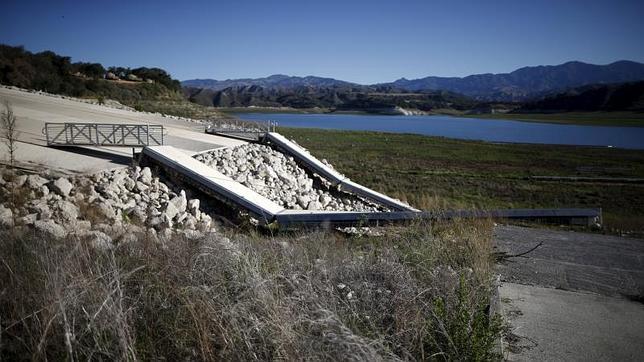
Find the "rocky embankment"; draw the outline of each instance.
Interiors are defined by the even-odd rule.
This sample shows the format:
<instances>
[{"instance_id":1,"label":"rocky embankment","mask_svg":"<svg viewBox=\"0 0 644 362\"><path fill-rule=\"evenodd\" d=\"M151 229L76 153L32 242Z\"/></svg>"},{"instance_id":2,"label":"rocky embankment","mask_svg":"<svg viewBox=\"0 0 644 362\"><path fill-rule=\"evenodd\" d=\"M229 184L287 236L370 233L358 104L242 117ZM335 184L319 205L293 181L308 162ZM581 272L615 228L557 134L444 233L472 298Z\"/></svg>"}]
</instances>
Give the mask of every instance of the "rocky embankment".
<instances>
[{"instance_id":1,"label":"rocky embankment","mask_svg":"<svg viewBox=\"0 0 644 362\"><path fill-rule=\"evenodd\" d=\"M4 171L0 178L0 192L3 202L0 206L0 224L4 227L17 227L32 228L39 232L58 238L73 236L88 239L99 247L110 247L116 242L126 242L142 235L149 238L168 238L174 234L181 234L191 238L199 237L204 233L213 231L213 223L211 217L200 208L200 200L188 198L186 192L160 181L158 177L154 177L150 169L137 167L111 170L83 176L50 178L38 174L24 175L14 175Z\"/></svg>"},{"instance_id":2,"label":"rocky embankment","mask_svg":"<svg viewBox=\"0 0 644 362\"><path fill-rule=\"evenodd\" d=\"M372 212L387 211L382 205L377 205L353 195L335 190L323 179L319 178L313 179L297 164L293 158L264 145L252 144L247 144L232 148L223 148L196 155L195 158L276 203L288 209L322 210L331 211L351 211Z\"/></svg>"}]
</instances>

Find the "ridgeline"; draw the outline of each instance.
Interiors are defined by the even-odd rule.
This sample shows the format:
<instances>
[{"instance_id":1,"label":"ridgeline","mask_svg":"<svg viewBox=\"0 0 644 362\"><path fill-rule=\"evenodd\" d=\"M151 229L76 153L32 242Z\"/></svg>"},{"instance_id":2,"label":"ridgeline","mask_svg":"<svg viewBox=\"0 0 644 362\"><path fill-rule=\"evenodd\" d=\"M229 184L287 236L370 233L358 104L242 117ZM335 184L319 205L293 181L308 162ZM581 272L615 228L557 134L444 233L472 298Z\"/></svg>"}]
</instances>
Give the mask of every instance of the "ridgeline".
<instances>
[{"instance_id":1,"label":"ridgeline","mask_svg":"<svg viewBox=\"0 0 644 362\"><path fill-rule=\"evenodd\" d=\"M71 62L71 57L59 55L51 51L32 53L23 48L0 44L0 84L81 98L93 98L102 103L109 98L140 111L156 112L194 118L219 118L221 114L212 109L208 109L186 101L182 95L180 82L174 79L164 69L143 67L135 68L114 67L105 68L101 63Z\"/></svg>"}]
</instances>

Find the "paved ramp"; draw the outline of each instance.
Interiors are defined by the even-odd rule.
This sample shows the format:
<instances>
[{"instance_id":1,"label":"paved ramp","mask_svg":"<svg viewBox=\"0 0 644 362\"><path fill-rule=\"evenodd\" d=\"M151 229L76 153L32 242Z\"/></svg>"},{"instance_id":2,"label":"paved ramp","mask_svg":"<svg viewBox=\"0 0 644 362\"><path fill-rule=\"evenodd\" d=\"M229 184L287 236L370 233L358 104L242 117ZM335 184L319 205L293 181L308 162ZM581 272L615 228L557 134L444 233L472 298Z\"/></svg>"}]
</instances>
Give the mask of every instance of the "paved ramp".
<instances>
[{"instance_id":1,"label":"paved ramp","mask_svg":"<svg viewBox=\"0 0 644 362\"><path fill-rule=\"evenodd\" d=\"M500 288L504 314L511 327L510 337L515 343L507 348L504 357L511 361L641 361L644 355L644 304L618 298L613 298L595 294L569 291L510 283L504 283Z\"/></svg>"},{"instance_id":2,"label":"paved ramp","mask_svg":"<svg viewBox=\"0 0 644 362\"><path fill-rule=\"evenodd\" d=\"M46 138L42 131L46 122L63 122L120 124L124 123L141 125L154 124L163 125L168 133L164 143L188 152L198 152L225 146L229 147L246 143L242 141L204 134L204 125L153 114L124 110L41 94L0 87L0 101L6 100L10 102L17 118L19 137L17 152L17 161L35 167L43 166L68 172L90 172L123 166L131 162L132 150L127 148L105 147L80 147L72 149L59 149L46 147ZM6 147L0 147L0 158L7 160Z\"/></svg>"},{"instance_id":3,"label":"paved ramp","mask_svg":"<svg viewBox=\"0 0 644 362\"><path fill-rule=\"evenodd\" d=\"M250 212L264 224L276 222L282 227L286 227L327 224L332 225L352 225L362 222L387 222L407 220L417 217L418 213L412 212L368 213L344 211L324 211L288 210L228 177L192 157L189 153L183 152L171 146L152 146L143 148L143 154L145 161L154 163L162 167L170 174L214 197L236 208L240 207Z\"/></svg>"},{"instance_id":4,"label":"paved ramp","mask_svg":"<svg viewBox=\"0 0 644 362\"><path fill-rule=\"evenodd\" d=\"M332 168L326 165L312 155L300 146L292 142L285 137L278 133L272 132L266 134L266 140L277 147L284 152L291 155L300 163L304 164L308 169L324 178L333 184L339 186L339 189L354 194L373 200L395 211L409 211L416 212L420 211L403 202L389 197L352 181Z\"/></svg>"},{"instance_id":5,"label":"paved ramp","mask_svg":"<svg viewBox=\"0 0 644 362\"><path fill-rule=\"evenodd\" d=\"M143 156L163 167L170 172L175 172L182 176L187 178L185 181L197 187L208 194L212 195L229 204L242 207L253 213L258 218L266 223L272 221L277 213L282 212L284 208L219 172L213 168L195 159L191 156L171 146L155 146L143 148Z\"/></svg>"},{"instance_id":6,"label":"paved ramp","mask_svg":"<svg viewBox=\"0 0 644 362\"><path fill-rule=\"evenodd\" d=\"M511 360L567 360L596 361L600 360L631 361L641 360L644 355L644 305L640 301L644 295L644 240L624 237L579 232L510 226L500 226L495 229L494 239L497 250L512 255L520 254L538 245L533 251L520 257L509 258L498 266L502 282L500 290L504 316L510 324L510 333L506 339L506 356Z\"/></svg>"}]
</instances>

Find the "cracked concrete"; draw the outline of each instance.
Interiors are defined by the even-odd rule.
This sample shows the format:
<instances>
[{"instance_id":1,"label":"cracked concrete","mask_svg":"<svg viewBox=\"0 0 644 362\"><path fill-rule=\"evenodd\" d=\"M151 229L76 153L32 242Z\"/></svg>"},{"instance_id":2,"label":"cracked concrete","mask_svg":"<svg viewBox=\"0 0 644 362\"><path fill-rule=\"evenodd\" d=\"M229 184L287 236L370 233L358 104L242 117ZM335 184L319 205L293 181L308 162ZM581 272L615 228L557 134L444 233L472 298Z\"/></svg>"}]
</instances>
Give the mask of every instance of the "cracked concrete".
<instances>
[{"instance_id":1,"label":"cracked concrete","mask_svg":"<svg viewBox=\"0 0 644 362\"><path fill-rule=\"evenodd\" d=\"M498 226L495 231L495 244L497 251L516 254L529 249L543 241L541 246L524 257L510 258L502 262L498 267L502 282L499 291L503 315L509 327L504 337L504 357L512 361L535 360L608 360L635 361L644 356L644 305L640 301L644 285L644 240L588 233L510 226Z\"/></svg>"}]
</instances>

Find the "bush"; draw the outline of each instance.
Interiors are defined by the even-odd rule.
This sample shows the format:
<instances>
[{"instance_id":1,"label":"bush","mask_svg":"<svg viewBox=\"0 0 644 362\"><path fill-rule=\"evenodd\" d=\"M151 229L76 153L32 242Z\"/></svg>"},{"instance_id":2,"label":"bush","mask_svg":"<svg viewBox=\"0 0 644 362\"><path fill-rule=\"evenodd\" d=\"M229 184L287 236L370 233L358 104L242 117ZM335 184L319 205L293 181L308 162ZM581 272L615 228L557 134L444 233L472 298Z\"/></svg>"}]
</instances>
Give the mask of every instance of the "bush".
<instances>
[{"instance_id":1,"label":"bush","mask_svg":"<svg viewBox=\"0 0 644 362\"><path fill-rule=\"evenodd\" d=\"M31 89L42 90L50 93L70 95L76 97L93 97L102 96L113 99L125 104L130 104L142 100L170 99L184 100L178 92L180 85L178 81L172 79L168 73L158 68L138 68L134 70L120 67L110 67L109 71L124 79L129 75L143 77L155 80L153 84L144 83L132 85L125 85L101 79L107 70L99 63L72 63L69 57L60 56L50 51L33 54L20 47L15 47L0 45L0 83ZM77 72L89 78L74 76Z\"/></svg>"}]
</instances>

